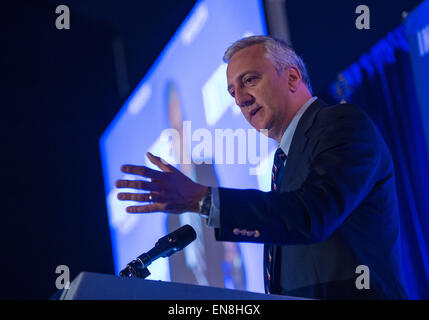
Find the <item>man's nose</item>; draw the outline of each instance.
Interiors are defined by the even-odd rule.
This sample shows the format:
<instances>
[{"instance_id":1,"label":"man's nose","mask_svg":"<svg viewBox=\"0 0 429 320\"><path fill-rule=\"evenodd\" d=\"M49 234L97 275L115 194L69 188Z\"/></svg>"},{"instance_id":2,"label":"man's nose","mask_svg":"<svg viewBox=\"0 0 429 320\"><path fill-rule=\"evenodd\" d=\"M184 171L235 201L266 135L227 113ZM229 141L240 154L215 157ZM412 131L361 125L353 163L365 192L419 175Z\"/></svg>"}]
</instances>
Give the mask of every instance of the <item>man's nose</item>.
<instances>
[{"instance_id":1,"label":"man's nose","mask_svg":"<svg viewBox=\"0 0 429 320\"><path fill-rule=\"evenodd\" d=\"M240 90L236 90L235 95L236 104L240 107L245 107L249 106L253 104L255 100L254 97L244 90L238 89Z\"/></svg>"}]
</instances>

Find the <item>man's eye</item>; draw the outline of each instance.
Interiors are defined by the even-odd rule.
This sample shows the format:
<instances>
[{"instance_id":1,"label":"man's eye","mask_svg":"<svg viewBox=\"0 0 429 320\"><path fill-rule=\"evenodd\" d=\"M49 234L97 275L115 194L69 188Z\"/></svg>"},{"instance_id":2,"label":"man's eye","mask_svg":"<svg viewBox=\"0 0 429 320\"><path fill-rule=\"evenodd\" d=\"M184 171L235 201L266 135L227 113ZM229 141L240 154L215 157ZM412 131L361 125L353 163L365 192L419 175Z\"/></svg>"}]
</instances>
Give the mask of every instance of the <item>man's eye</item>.
<instances>
[{"instance_id":1,"label":"man's eye","mask_svg":"<svg viewBox=\"0 0 429 320\"><path fill-rule=\"evenodd\" d=\"M234 98L235 98L235 92L234 91L230 91L230 95Z\"/></svg>"},{"instance_id":2,"label":"man's eye","mask_svg":"<svg viewBox=\"0 0 429 320\"><path fill-rule=\"evenodd\" d=\"M245 80L246 85L247 84L251 84L255 82L253 81L257 78L255 77L250 77L246 79Z\"/></svg>"}]
</instances>

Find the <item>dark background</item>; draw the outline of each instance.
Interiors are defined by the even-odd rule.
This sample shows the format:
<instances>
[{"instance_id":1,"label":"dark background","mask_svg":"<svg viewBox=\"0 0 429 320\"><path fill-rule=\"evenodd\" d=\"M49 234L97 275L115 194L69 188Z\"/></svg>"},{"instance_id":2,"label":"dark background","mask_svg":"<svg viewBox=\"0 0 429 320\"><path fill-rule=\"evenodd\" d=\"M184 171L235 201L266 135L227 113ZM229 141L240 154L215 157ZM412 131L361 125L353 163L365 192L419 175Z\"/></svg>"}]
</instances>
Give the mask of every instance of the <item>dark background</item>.
<instances>
[{"instance_id":1,"label":"dark background","mask_svg":"<svg viewBox=\"0 0 429 320\"><path fill-rule=\"evenodd\" d=\"M196 2L191 0L169 1L143 1L135 0L109 1L95 0L87 1L21 0L2 2L0 12L1 42L1 140L3 145L1 157L2 207L1 242L0 299L48 299L55 291L55 268L59 265L69 265L72 280L80 271L114 273L98 141L100 136ZM319 94L345 68L401 22L401 12L411 10L422 1L414 0L391 1L387 0L353 1L288 0L287 7L292 44L307 63L315 95ZM355 8L362 3L370 7L371 13L371 30L357 30L355 26ZM61 4L69 5L71 15L71 30L57 30L55 26L55 7ZM120 54L114 50L113 43L120 44Z\"/></svg>"}]
</instances>

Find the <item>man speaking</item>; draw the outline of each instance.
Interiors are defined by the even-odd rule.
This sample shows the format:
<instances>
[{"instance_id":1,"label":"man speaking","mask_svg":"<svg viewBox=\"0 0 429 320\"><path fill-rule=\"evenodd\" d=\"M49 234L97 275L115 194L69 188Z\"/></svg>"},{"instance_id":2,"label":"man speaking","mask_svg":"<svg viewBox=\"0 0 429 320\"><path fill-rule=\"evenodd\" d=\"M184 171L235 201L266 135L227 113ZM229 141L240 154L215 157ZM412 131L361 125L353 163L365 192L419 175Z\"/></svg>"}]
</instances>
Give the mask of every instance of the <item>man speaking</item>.
<instances>
[{"instance_id":1,"label":"man speaking","mask_svg":"<svg viewBox=\"0 0 429 320\"><path fill-rule=\"evenodd\" d=\"M195 183L175 168L152 154L148 154L149 159L163 171L156 171L144 166L124 165L121 169L126 173L144 176L151 181L118 180L116 184L118 188L132 188L149 191L145 193L118 193L118 199L146 202L143 206L127 206L128 213L166 212L176 214L192 211L207 217L209 226L214 228L216 239L220 241L251 242L264 243L264 280L266 293L321 299L407 299L400 277L399 234L399 220L393 166L390 153L381 135L367 115L357 107L349 104L326 106L320 99L312 96L310 82L304 63L289 46L280 40L265 36L252 36L237 41L225 52L224 61L228 63L227 72L228 90L248 122L259 131L266 129L269 137L278 142L272 173L272 190L268 192L222 188L212 188ZM368 285L360 287L357 280L361 269L367 272L369 277Z\"/></svg>"}]
</instances>

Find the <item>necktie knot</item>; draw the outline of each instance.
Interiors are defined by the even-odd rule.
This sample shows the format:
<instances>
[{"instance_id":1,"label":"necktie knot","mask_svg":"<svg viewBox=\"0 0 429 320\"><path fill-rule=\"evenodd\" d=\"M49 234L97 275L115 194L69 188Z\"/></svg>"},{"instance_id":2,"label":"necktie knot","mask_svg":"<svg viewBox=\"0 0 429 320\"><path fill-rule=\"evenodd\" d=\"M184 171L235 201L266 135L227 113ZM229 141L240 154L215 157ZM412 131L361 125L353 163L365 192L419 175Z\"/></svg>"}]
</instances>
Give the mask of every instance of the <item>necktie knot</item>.
<instances>
[{"instance_id":1,"label":"necktie knot","mask_svg":"<svg viewBox=\"0 0 429 320\"><path fill-rule=\"evenodd\" d=\"M287 157L283 150L279 147L278 147L275 153L274 160L274 164L278 167L282 164L283 164Z\"/></svg>"}]
</instances>

